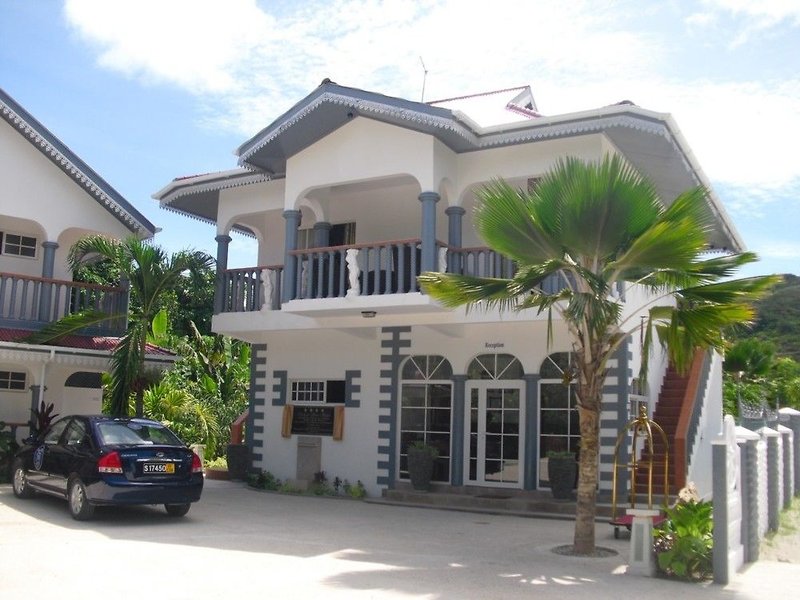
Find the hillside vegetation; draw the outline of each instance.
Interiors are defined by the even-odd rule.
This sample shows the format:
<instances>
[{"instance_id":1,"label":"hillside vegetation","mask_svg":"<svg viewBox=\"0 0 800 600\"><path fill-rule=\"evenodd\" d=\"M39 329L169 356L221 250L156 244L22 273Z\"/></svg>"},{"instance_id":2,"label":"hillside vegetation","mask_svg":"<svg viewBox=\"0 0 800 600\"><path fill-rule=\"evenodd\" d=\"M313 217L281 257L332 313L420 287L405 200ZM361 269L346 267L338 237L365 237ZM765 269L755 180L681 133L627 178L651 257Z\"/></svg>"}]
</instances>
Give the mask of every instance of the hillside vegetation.
<instances>
[{"instance_id":1,"label":"hillside vegetation","mask_svg":"<svg viewBox=\"0 0 800 600\"><path fill-rule=\"evenodd\" d=\"M775 346L777 355L789 357L800 362L800 276L786 274L783 282L775 286L769 294L755 304L758 316L757 320L751 328L738 330L734 335L734 339L741 339L751 337L772 342Z\"/></svg>"}]
</instances>

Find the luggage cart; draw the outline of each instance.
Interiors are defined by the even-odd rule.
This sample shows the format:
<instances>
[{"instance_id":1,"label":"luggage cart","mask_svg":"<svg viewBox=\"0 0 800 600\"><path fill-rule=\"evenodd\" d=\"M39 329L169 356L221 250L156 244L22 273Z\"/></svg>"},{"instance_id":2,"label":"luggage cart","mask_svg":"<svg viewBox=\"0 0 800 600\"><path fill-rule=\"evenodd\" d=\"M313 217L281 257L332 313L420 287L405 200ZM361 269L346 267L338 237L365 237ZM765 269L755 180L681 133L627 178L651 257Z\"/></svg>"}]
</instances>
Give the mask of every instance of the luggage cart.
<instances>
[{"instance_id":1,"label":"luggage cart","mask_svg":"<svg viewBox=\"0 0 800 600\"><path fill-rule=\"evenodd\" d=\"M653 509L653 477L654 473L653 448L653 431L660 435L665 447L665 452L663 474L663 487L664 491L663 508L668 508L669 488L669 449L667 437L661 426L648 417L646 405L642 404L639 408L639 415L630 421L619 433L615 445L612 484L612 514L610 523L614 528L614 537L618 539L620 527L625 527L630 531L633 520L633 516L626 514L618 514L617 481L619 469L626 469L629 474L629 482L628 499L629 508L636 508L637 499L636 488L636 483L639 472L642 467L646 468L647 486L647 509ZM632 442L630 448L630 459L620 465L620 452L623 442L627 441L629 433L632 433ZM654 518L653 523L658 526L665 518L662 514ZM646 458L642 459L639 453L647 448ZM641 441L642 447L638 447Z\"/></svg>"}]
</instances>

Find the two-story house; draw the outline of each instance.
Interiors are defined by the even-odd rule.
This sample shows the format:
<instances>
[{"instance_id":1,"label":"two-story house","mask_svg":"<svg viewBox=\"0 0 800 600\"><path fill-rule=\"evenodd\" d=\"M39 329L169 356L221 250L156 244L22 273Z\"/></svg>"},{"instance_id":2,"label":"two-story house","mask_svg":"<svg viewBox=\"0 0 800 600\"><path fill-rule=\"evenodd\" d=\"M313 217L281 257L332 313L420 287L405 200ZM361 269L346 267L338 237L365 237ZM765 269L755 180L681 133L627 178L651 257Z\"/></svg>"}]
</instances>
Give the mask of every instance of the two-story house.
<instances>
[{"instance_id":1,"label":"two-story house","mask_svg":"<svg viewBox=\"0 0 800 600\"><path fill-rule=\"evenodd\" d=\"M32 410L42 401L53 404L59 414L101 412L101 374L108 370L110 354L127 325L125 319L110 321L101 327L68 336L56 345L33 345L20 341L31 332L66 315L88 308L108 310L115 314L127 311L128 291L125 287L109 287L74 282L65 259L72 244L86 234L102 234L117 238L136 235L144 239L154 236L155 227L112 187L44 126L0 88L0 263L0 420L16 425L18 437L25 437ZM148 359L152 365L169 364L173 360L171 355L152 346Z\"/></svg>"},{"instance_id":2,"label":"two-story house","mask_svg":"<svg viewBox=\"0 0 800 600\"><path fill-rule=\"evenodd\" d=\"M164 207L217 225L218 282L213 330L252 343L252 383L247 438L255 467L287 479L308 480L321 470L330 478L361 480L372 495L404 484L407 480L407 447L420 439L439 448L434 478L443 488L533 490L548 485L545 455L550 448L577 448L579 433L571 385L564 383L572 349L565 329L556 322L554 343L548 345L546 315L446 309L418 290L416 275L428 270L496 276L510 273L515 265L484 247L471 222L476 190L497 176L525 189L564 156L595 160L618 153L654 182L666 202L693 185L709 184L672 118L625 102L583 112L547 117L539 115L528 87L432 103L417 102L325 82L237 149L239 167L226 171L176 179L154 195ZM663 354L653 357L649 389L630 391L641 358L639 339L632 339L611 366L605 391L602 430L601 486L610 489L615 436L629 419L633 399L655 406L668 371ZM692 398L681 475L710 481L710 464L698 455L696 442L721 423L720 357L710 357L699 370L699 392ZM740 250L743 245L714 193L709 197L715 220L709 249ZM236 231L256 238L259 251L249 268L227 269L230 233Z\"/></svg>"}]
</instances>

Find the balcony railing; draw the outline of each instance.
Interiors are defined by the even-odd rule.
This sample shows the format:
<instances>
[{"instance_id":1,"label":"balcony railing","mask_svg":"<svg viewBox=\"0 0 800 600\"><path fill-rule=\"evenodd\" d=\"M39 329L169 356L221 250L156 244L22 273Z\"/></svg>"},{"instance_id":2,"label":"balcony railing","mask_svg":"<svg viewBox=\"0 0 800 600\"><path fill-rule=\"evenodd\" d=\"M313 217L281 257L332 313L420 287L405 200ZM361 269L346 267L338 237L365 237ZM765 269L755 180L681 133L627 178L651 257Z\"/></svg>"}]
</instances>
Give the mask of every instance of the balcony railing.
<instances>
[{"instance_id":1,"label":"balcony railing","mask_svg":"<svg viewBox=\"0 0 800 600\"><path fill-rule=\"evenodd\" d=\"M119 335L124 332L127 320L128 292L125 288L37 277L8 273L0 273L0 325L8 327L35 330L69 315L89 310L96 310L120 317L105 321L85 329L82 333L98 335Z\"/></svg>"},{"instance_id":2,"label":"balcony railing","mask_svg":"<svg viewBox=\"0 0 800 600\"><path fill-rule=\"evenodd\" d=\"M227 270L222 274L221 283L223 287L223 301L222 312L248 312L261 310L265 303L273 310L278 310L280 305L283 265L264 266Z\"/></svg>"},{"instance_id":3,"label":"balcony railing","mask_svg":"<svg viewBox=\"0 0 800 600\"><path fill-rule=\"evenodd\" d=\"M421 271L421 239L409 239L366 244L306 249L290 252L290 258L297 261L297 277L293 299L321 299L419 292L417 277ZM227 270L222 274L223 296L222 312L244 312L261 310L265 303L271 310L279 310L283 275L283 266L271 266ZM437 241L439 271L484 277L511 278L517 269L513 261L485 247L467 248L451 248ZM541 288L549 294L563 288L563 283L558 276L551 276L542 281Z\"/></svg>"}]
</instances>

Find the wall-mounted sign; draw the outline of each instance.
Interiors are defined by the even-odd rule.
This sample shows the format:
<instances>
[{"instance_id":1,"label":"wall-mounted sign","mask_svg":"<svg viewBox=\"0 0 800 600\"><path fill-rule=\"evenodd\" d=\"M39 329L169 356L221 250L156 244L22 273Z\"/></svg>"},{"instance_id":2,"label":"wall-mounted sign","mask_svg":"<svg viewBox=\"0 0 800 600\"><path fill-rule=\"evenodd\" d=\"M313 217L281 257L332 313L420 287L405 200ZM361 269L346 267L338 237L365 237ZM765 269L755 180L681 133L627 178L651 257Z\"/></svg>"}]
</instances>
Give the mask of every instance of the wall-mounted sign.
<instances>
[{"instance_id":1,"label":"wall-mounted sign","mask_svg":"<svg viewBox=\"0 0 800 600\"><path fill-rule=\"evenodd\" d=\"M291 434L309 435L332 436L334 431L334 425L335 411L333 406L302 406L294 405L292 413L291 430Z\"/></svg>"},{"instance_id":2,"label":"wall-mounted sign","mask_svg":"<svg viewBox=\"0 0 800 600\"><path fill-rule=\"evenodd\" d=\"M504 348L505 344L501 342L485 342L485 348L494 350Z\"/></svg>"}]
</instances>

